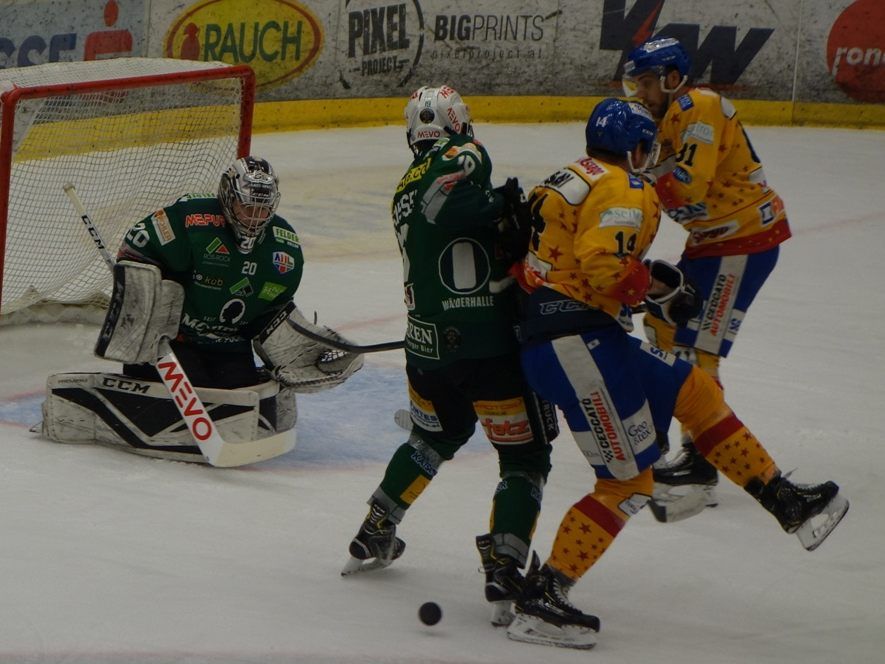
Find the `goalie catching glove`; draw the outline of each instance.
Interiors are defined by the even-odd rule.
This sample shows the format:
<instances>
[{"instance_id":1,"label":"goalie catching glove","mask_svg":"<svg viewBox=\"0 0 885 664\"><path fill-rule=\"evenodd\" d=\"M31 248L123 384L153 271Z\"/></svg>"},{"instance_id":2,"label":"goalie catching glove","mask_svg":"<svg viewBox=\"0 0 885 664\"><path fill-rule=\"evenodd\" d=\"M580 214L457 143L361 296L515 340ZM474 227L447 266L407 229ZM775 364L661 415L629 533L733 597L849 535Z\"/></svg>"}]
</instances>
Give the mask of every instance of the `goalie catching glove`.
<instances>
[{"instance_id":1,"label":"goalie catching glove","mask_svg":"<svg viewBox=\"0 0 885 664\"><path fill-rule=\"evenodd\" d=\"M650 291L645 298L648 313L664 320L670 324L681 327L701 312L703 305L703 300L692 283L688 281L682 271L677 267L665 261L660 260L646 261L652 280Z\"/></svg>"},{"instance_id":2,"label":"goalie catching glove","mask_svg":"<svg viewBox=\"0 0 885 664\"><path fill-rule=\"evenodd\" d=\"M301 393L318 392L341 384L363 366L363 355L338 350L306 337L294 329L289 323L290 318L309 330L333 341L344 341L343 337L330 328L309 322L293 304L285 320L274 327L273 323L253 341L255 351L279 382Z\"/></svg>"}]
</instances>

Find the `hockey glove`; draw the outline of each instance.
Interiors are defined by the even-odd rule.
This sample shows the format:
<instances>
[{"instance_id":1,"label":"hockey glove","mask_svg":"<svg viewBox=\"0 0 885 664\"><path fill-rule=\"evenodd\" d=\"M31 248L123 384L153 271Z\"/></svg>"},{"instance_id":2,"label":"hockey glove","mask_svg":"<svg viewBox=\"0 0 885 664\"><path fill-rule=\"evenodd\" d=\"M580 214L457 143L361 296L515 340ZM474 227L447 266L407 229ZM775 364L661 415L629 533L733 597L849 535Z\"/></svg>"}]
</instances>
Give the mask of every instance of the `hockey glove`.
<instances>
[{"instance_id":1,"label":"hockey glove","mask_svg":"<svg viewBox=\"0 0 885 664\"><path fill-rule=\"evenodd\" d=\"M519 185L517 178L508 178L503 186L495 188L495 192L501 195L504 199L502 215L497 224L498 236L498 245L505 259L512 263L520 260L526 255L532 233L532 216L522 189Z\"/></svg>"},{"instance_id":2,"label":"hockey glove","mask_svg":"<svg viewBox=\"0 0 885 664\"><path fill-rule=\"evenodd\" d=\"M648 312L672 325L682 327L701 312L703 305L703 301L694 285L688 280L679 268L667 262L660 260L654 260L646 263L650 271L653 286L645 299Z\"/></svg>"}]
</instances>

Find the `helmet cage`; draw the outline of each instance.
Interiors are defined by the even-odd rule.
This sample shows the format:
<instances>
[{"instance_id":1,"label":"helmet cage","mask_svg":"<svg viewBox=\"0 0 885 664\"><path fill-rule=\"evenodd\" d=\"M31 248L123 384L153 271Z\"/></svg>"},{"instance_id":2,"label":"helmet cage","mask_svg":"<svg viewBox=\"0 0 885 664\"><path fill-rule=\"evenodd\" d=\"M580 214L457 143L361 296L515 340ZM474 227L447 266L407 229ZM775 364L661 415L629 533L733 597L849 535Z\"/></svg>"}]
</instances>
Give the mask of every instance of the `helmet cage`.
<instances>
[{"instance_id":1,"label":"helmet cage","mask_svg":"<svg viewBox=\"0 0 885 664\"><path fill-rule=\"evenodd\" d=\"M428 141L432 142L451 135L466 135L472 137L473 133L469 110L458 92L451 87L443 86L436 88L424 86L414 92L407 103L404 113L407 124L407 142L416 155L421 151L419 145Z\"/></svg>"},{"instance_id":2,"label":"helmet cage","mask_svg":"<svg viewBox=\"0 0 885 664\"><path fill-rule=\"evenodd\" d=\"M280 199L280 193L278 189L278 179L271 166L266 160L249 156L237 160L221 177L218 196L225 216L240 244L240 250L248 253L274 215Z\"/></svg>"}]
</instances>

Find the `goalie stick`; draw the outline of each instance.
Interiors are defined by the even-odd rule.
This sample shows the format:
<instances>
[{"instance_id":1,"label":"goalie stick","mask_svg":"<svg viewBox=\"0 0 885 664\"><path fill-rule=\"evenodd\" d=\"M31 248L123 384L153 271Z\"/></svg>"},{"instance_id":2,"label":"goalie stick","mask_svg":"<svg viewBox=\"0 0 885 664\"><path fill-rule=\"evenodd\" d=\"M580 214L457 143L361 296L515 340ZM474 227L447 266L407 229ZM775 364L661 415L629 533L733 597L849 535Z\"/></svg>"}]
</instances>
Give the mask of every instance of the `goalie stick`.
<instances>
[{"instance_id":1,"label":"goalie stick","mask_svg":"<svg viewBox=\"0 0 885 664\"><path fill-rule=\"evenodd\" d=\"M365 345L354 344L344 341L327 337L308 329L289 318L288 324L300 334L310 339L335 349L354 354L366 354L400 349L404 348L404 341L398 340Z\"/></svg>"},{"instance_id":2,"label":"goalie stick","mask_svg":"<svg viewBox=\"0 0 885 664\"><path fill-rule=\"evenodd\" d=\"M216 425L192 385L168 341L164 337L157 348L162 355L155 363L158 373L202 454L213 467L235 467L275 457L290 451L294 446L294 435L288 430L268 437L236 443L227 442L221 436ZM86 227L108 268L114 270L114 261L107 250L99 233L72 183L66 183L63 188L72 205Z\"/></svg>"}]
</instances>

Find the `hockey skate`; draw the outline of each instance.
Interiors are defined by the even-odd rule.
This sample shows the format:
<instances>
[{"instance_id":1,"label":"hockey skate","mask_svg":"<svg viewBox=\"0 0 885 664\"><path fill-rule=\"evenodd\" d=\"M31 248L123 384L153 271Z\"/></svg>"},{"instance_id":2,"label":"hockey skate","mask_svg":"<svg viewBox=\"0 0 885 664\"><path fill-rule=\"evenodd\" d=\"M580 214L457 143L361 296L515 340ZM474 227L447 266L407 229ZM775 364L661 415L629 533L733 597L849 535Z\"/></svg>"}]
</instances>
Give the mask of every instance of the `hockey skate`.
<instances>
[{"instance_id":1,"label":"hockey skate","mask_svg":"<svg viewBox=\"0 0 885 664\"><path fill-rule=\"evenodd\" d=\"M405 548L405 542L396 536L396 524L389 520L389 513L378 503L372 502L368 513L358 532L349 545L350 560L342 568L341 575L345 576L387 567L395 560L401 556Z\"/></svg>"},{"instance_id":2,"label":"hockey skate","mask_svg":"<svg viewBox=\"0 0 885 664\"><path fill-rule=\"evenodd\" d=\"M689 439L685 439L677 456L671 461L653 468L654 482L653 496L648 505L658 522L673 522L682 520L698 514L707 507L715 507L718 503L715 493L715 487L718 483L718 471L697 450Z\"/></svg>"},{"instance_id":3,"label":"hockey skate","mask_svg":"<svg viewBox=\"0 0 885 664\"><path fill-rule=\"evenodd\" d=\"M492 604L491 623L496 626L507 626L513 621L514 615L512 605L522 592L525 579L521 572L517 560L508 555L496 553L494 542L491 534L476 536L476 545L482 561L482 570L485 574L485 599Z\"/></svg>"},{"instance_id":4,"label":"hockey skate","mask_svg":"<svg viewBox=\"0 0 885 664\"><path fill-rule=\"evenodd\" d=\"M532 568L526 578L523 592L515 604L515 618L506 631L508 638L517 641L577 649L589 649L596 645L596 634L600 628L599 617L581 612L568 601L568 593L573 584L568 578L546 565L537 570L537 557Z\"/></svg>"},{"instance_id":5,"label":"hockey skate","mask_svg":"<svg viewBox=\"0 0 885 664\"><path fill-rule=\"evenodd\" d=\"M795 533L806 550L813 551L824 541L840 522L849 508L849 501L839 493L839 486L831 481L813 485L791 483L787 475L778 475L764 485L760 479L751 480L745 488L765 509L775 516L786 533Z\"/></svg>"}]
</instances>

